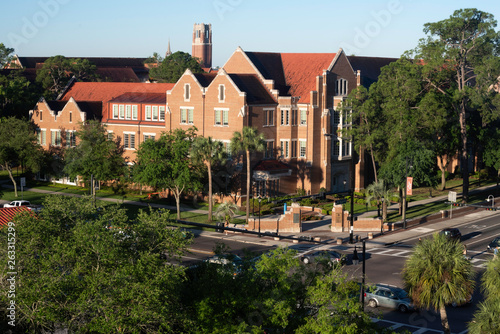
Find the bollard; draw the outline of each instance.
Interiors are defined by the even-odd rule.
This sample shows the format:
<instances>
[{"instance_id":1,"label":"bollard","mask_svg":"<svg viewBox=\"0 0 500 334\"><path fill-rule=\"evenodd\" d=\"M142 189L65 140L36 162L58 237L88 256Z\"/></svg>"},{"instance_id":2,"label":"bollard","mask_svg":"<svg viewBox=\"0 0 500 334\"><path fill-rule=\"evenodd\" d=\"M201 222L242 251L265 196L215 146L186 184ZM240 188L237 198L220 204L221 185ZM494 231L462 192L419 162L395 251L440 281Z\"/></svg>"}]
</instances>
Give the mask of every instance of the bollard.
<instances>
[{"instance_id":1,"label":"bollard","mask_svg":"<svg viewBox=\"0 0 500 334\"><path fill-rule=\"evenodd\" d=\"M343 239L341 238L337 238L337 243L338 245L342 245L343 241Z\"/></svg>"},{"instance_id":2,"label":"bollard","mask_svg":"<svg viewBox=\"0 0 500 334\"><path fill-rule=\"evenodd\" d=\"M373 234L374 233L370 232L368 234L368 239L371 239L369 240L373 239Z\"/></svg>"}]
</instances>

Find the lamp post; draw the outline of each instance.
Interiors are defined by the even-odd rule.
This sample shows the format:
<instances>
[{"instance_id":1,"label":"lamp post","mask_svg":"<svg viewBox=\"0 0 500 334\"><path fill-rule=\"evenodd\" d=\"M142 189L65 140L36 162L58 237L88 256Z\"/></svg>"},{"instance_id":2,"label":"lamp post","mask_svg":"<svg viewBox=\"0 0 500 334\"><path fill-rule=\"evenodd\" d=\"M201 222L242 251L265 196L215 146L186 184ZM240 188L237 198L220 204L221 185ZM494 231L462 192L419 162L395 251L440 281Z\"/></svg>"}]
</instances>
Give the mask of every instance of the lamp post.
<instances>
[{"instance_id":1,"label":"lamp post","mask_svg":"<svg viewBox=\"0 0 500 334\"><path fill-rule=\"evenodd\" d=\"M259 205L258 207L259 213L258 211L259 217L259 221L258 236L261 237L261 224L260 220L261 214L260 207L261 209L261 201L262 199L259 194L258 201Z\"/></svg>"},{"instance_id":2,"label":"lamp post","mask_svg":"<svg viewBox=\"0 0 500 334\"><path fill-rule=\"evenodd\" d=\"M492 202L492 207L494 207L494 197L493 195L489 195L487 199L487 202L490 202L491 199Z\"/></svg>"},{"instance_id":3,"label":"lamp post","mask_svg":"<svg viewBox=\"0 0 500 334\"><path fill-rule=\"evenodd\" d=\"M407 196L408 168L408 167L412 168L412 158L410 161L410 166L408 166L408 157L406 157L406 161L405 182L403 197L403 206L402 210L403 220L403 228L405 229L407 228L406 215L407 199L406 201Z\"/></svg>"}]
</instances>

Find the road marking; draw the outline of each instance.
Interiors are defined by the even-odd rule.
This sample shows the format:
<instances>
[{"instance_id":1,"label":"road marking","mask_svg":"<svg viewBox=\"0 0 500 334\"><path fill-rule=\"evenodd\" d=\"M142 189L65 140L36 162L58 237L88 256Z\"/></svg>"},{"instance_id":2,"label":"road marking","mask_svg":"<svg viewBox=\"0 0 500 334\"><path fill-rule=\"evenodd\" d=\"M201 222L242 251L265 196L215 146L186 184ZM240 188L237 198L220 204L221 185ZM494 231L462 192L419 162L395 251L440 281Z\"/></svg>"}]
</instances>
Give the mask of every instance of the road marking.
<instances>
[{"instance_id":1,"label":"road marking","mask_svg":"<svg viewBox=\"0 0 500 334\"><path fill-rule=\"evenodd\" d=\"M412 251L406 250L405 251L401 251L397 253L391 254L394 256L402 256L403 254L411 252ZM406 257L408 256L404 256L402 257Z\"/></svg>"},{"instance_id":2,"label":"road marking","mask_svg":"<svg viewBox=\"0 0 500 334\"><path fill-rule=\"evenodd\" d=\"M435 231L435 229L420 227L416 228L415 228L410 231L413 231L423 233L428 233L434 231Z\"/></svg>"}]
</instances>

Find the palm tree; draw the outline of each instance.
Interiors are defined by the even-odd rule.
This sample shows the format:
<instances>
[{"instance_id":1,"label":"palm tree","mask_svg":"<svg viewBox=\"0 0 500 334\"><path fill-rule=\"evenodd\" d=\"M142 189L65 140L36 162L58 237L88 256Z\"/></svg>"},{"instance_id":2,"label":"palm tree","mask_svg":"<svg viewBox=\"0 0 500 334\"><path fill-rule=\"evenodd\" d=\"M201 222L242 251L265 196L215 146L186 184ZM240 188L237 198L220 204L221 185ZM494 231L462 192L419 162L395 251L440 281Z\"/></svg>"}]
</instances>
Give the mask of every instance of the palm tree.
<instances>
[{"instance_id":1,"label":"palm tree","mask_svg":"<svg viewBox=\"0 0 500 334\"><path fill-rule=\"evenodd\" d=\"M368 195L366 199L367 203L371 203L372 201L376 202L378 210L378 216L380 216L380 207L382 204L382 216L384 223L387 218L387 211L388 203L391 197L398 196L390 191L387 186L382 179L371 184L366 188L366 192Z\"/></svg>"},{"instance_id":2,"label":"palm tree","mask_svg":"<svg viewBox=\"0 0 500 334\"><path fill-rule=\"evenodd\" d=\"M237 153L242 151L246 152L247 173L246 196L246 222L248 223L249 218L250 200L250 191L251 171L251 167L250 152L261 152L265 150L265 139L263 133L258 133L257 129L250 127L244 126L241 132L235 131L231 140L231 149L233 153Z\"/></svg>"},{"instance_id":3,"label":"palm tree","mask_svg":"<svg viewBox=\"0 0 500 334\"><path fill-rule=\"evenodd\" d=\"M482 277L482 285L483 295L488 297L479 305L479 309L474 314L473 320L468 324L469 333L474 334L499 333L500 305L500 257L497 257L488 262L487 268Z\"/></svg>"},{"instance_id":4,"label":"palm tree","mask_svg":"<svg viewBox=\"0 0 500 334\"><path fill-rule=\"evenodd\" d=\"M215 212L215 215L218 220L223 221L224 221L226 225L228 225L239 209L237 205L232 202L226 201L218 206Z\"/></svg>"},{"instance_id":5,"label":"palm tree","mask_svg":"<svg viewBox=\"0 0 500 334\"><path fill-rule=\"evenodd\" d=\"M467 300L472 294L474 290L474 272L471 264L463 255L463 246L457 241L450 240L443 235L437 233L431 238L422 240L415 248L414 252L406 262L403 271L403 280L406 288L416 307L428 308L432 307L440 312L442 326L445 333L450 333L449 323L445 306L455 303L461 304Z\"/></svg>"},{"instance_id":6,"label":"palm tree","mask_svg":"<svg viewBox=\"0 0 500 334\"><path fill-rule=\"evenodd\" d=\"M203 162L207 166L208 172L208 179L209 187L208 191L209 197L209 206L208 221L212 221L212 210L213 206L212 193L212 165L219 163L224 163L226 158L225 150L222 142L218 141L214 141L211 137L197 137L194 141L192 145L191 152L191 158L196 162Z\"/></svg>"}]
</instances>

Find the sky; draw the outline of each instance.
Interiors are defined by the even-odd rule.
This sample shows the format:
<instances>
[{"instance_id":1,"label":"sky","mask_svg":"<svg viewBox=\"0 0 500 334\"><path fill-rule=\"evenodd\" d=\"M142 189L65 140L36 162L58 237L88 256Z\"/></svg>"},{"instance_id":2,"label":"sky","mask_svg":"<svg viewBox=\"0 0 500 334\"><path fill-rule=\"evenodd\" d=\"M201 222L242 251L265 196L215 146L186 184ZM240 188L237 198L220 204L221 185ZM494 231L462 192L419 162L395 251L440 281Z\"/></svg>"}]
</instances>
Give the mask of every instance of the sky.
<instances>
[{"instance_id":1,"label":"sky","mask_svg":"<svg viewBox=\"0 0 500 334\"><path fill-rule=\"evenodd\" d=\"M172 52L180 51L191 53L193 27L195 23L211 23L213 36L213 66L223 66L238 46L247 51L297 53L335 53L341 48L349 55L381 57L398 57L408 50L414 49L425 35L423 29L425 23L435 22L449 18L455 10L472 7L494 15L495 19L500 20L500 0L461 1L433 0L360 0L354 1L322 0L303 1L295 0L148 0L141 1L133 0L11 0L2 2L0 9L0 43L15 49L14 53L20 56L48 56L62 55L69 57L147 57L156 52L164 56L169 42Z\"/></svg>"}]
</instances>

